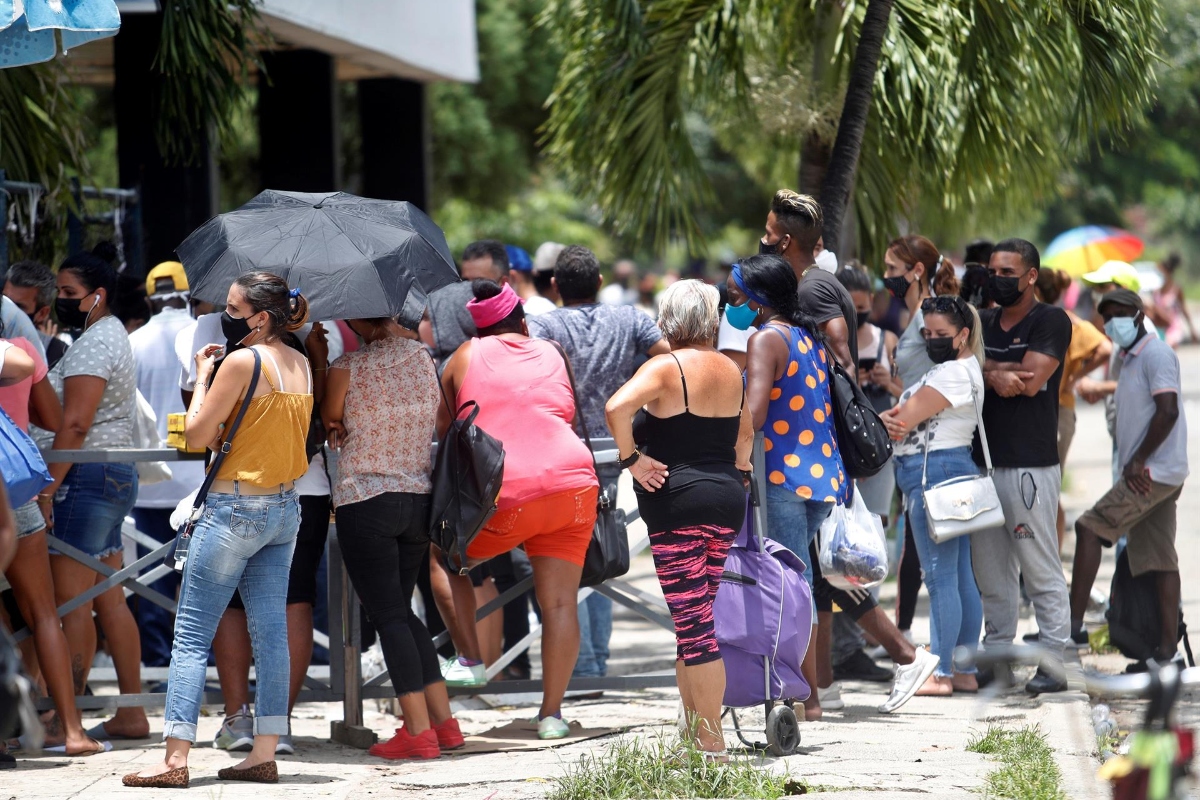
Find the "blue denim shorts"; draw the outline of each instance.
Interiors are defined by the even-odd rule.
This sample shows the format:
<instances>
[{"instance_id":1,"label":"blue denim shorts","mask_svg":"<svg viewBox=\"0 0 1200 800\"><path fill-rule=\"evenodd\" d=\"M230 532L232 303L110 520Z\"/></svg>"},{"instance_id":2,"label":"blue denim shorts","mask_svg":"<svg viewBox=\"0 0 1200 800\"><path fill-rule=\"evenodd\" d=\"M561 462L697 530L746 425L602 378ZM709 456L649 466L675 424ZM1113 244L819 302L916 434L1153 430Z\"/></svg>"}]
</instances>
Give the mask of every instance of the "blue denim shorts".
<instances>
[{"instance_id":1,"label":"blue denim shorts","mask_svg":"<svg viewBox=\"0 0 1200 800\"><path fill-rule=\"evenodd\" d=\"M14 509L14 515L17 526L17 533L18 539L33 535L45 529L45 521L35 499L24 505Z\"/></svg>"},{"instance_id":2,"label":"blue denim shorts","mask_svg":"<svg viewBox=\"0 0 1200 800\"><path fill-rule=\"evenodd\" d=\"M103 558L123 551L122 526L125 518L131 511L136 499L138 486L136 468L133 464L96 464L73 464L55 495L53 535L94 558Z\"/></svg>"}]
</instances>

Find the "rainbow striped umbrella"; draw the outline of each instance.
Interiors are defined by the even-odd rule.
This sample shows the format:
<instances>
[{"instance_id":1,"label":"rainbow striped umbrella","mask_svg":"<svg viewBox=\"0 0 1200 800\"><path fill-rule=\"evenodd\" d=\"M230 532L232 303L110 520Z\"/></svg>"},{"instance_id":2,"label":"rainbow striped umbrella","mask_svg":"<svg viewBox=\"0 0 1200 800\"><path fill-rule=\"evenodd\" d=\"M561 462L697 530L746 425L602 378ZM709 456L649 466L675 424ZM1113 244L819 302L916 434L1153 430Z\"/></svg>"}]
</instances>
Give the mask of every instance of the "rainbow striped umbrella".
<instances>
[{"instance_id":1,"label":"rainbow striped umbrella","mask_svg":"<svg viewBox=\"0 0 1200 800\"><path fill-rule=\"evenodd\" d=\"M1129 232L1113 227L1089 225L1075 228L1062 233L1050 243L1041 260L1043 265L1063 270L1074 278L1096 269L1109 260L1131 262L1142 254L1145 246L1141 240Z\"/></svg>"}]
</instances>

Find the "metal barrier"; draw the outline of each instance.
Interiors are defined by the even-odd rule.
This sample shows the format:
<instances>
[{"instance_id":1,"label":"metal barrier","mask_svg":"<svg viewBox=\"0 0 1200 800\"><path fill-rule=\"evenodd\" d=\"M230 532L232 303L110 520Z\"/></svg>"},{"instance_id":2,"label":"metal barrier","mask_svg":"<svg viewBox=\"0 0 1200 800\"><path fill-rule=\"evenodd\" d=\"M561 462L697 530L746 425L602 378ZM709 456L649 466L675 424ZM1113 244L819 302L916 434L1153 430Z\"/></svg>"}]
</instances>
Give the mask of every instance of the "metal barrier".
<instances>
[{"instance_id":1,"label":"metal barrier","mask_svg":"<svg viewBox=\"0 0 1200 800\"><path fill-rule=\"evenodd\" d=\"M297 702L343 702L343 719L331 723L333 741L364 748L375 741L374 733L363 728L362 700L395 697L386 672L364 683L362 679L360 655L361 631L358 599L345 570L335 526L331 521L327 547L328 569L328 683L309 673ZM174 613L177 601L164 596L148 586L169 571L161 562L173 543L160 543L126 524L124 532L152 551L119 571L48 534L48 543L57 551L98 572L104 580L58 607L60 617L117 585ZM578 603L596 591L673 634L674 627L663 598L649 595L623 580L613 579L600 586L580 589ZM115 449L97 450L44 451L46 463L128 463L142 461L202 460L202 454L187 454L171 449L157 450ZM675 686L676 677L672 674L594 678L572 678L568 691L629 690ZM147 692L122 695L89 695L75 698L81 711L133 706L156 708L165 704L165 692ZM501 681L484 687L450 689L452 695L486 694L493 695L542 691L540 680ZM520 642L512 644L486 672L491 679L531 646L542 630L539 623ZM476 619L480 620L532 589L533 578L526 578L477 610ZM615 464L619 457L612 438L593 440L597 464ZM646 536L630 544L631 559L650 545ZM221 691L205 691L203 704L223 704ZM39 710L54 708L49 697L38 702ZM18 640L28 637L28 628L15 633ZM445 632L434 641L440 645L449 640ZM319 642L327 637L314 630L314 639ZM638 520L636 509L627 517L630 522Z\"/></svg>"}]
</instances>

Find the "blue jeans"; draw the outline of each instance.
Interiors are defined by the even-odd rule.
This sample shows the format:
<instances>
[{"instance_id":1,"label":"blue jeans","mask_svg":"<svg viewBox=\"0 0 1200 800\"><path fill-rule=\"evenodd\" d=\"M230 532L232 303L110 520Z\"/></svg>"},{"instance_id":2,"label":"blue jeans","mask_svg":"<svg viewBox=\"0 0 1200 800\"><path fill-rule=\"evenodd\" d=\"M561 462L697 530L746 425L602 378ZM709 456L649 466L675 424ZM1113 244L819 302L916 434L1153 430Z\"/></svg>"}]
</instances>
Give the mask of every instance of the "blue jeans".
<instances>
[{"instance_id":1,"label":"blue jeans","mask_svg":"<svg viewBox=\"0 0 1200 800\"><path fill-rule=\"evenodd\" d=\"M921 484L923 455L896 456L895 463L897 483L906 498L906 508L931 605L931 652L941 658L935 674L943 677L952 675L953 653L956 646L978 647L983 617L982 603L972 567L970 536L960 536L938 544L929 535L923 489ZM967 446L929 452L927 485L932 486L949 479L980 474Z\"/></svg>"},{"instance_id":2,"label":"blue jeans","mask_svg":"<svg viewBox=\"0 0 1200 800\"><path fill-rule=\"evenodd\" d=\"M204 687L208 651L221 618L236 588L245 604L256 669L255 735L282 735L288 733L288 703L290 668L285 611L291 561L300 522L299 500L293 490L274 495L255 496L209 493L204 512L193 534L180 593L168 685L163 736L194 742Z\"/></svg>"},{"instance_id":3,"label":"blue jeans","mask_svg":"<svg viewBox=\"0 0 1200 800\"><path fill-rule=\"evenodd\" d=\"M162 667L170 664L174 623L174 613L136 594L127 599L138 626L142 651L142 662L145 666ZM169 523L173 508L134 508L132 513L137 530L162 543L173 541L176 533ZM171 572L148 585L170 599L174 598L180 583L178 573ZM151 551L148 547L137 545L137 554L140 559Z\"/></svg>"},{"instance_id":4,"label":"blue jeans","mask_svg":"<svg viewBox=\"0 0 1200 800\"><path fill-rule=\"evenodd\" d=\"M136 468L131 464L84 463L72 465L54 497L54 536L97 559L123 552L122 529L125 516L131 511L136 500L138 484ZM59 553L51 547L50 554Z\"/></svg>"},{"instance_id":5,"label":"blue jeans","mask_svg":"<svg viewBox=\"0 0 1200 800\"><path fill-rule=\"evenodd\" d=\"M834 504L816 500L805 500L783 486L768 483L766 491L768 537L787 548L803 560L805 567L805 578L811 587L814 581L813 566L810 554L810 546L815 541L821 525L831 512Z\"/></svg>"}]
</instances>

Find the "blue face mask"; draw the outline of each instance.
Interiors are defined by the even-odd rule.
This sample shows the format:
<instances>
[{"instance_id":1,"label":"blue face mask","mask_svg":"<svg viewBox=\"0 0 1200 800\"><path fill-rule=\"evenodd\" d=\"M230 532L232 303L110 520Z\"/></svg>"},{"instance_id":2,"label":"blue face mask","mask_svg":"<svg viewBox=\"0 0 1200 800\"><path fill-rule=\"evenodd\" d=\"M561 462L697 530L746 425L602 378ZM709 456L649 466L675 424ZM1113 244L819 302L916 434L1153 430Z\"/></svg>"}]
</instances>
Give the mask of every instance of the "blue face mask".
<instances>
[{"instance_id":1,"label":"blue face mask","mask_svg":"<svg viewBox=\"0 0 1200 800\"><path fill-rule=\"evenodd\" d=\"M744 331L750 328L758 316L758 312L749 306L748 300L741 305L726 304L726 317L728 321L735 329Z\"/></svg>"},{"instance_id":2,"label":"blue face mask","mask_svg":"<svg viewBox=\"0 0 1200 800\"><path fill-rule=\"evenodd\" d=\"M1105 323L1105 332L1115 345L1122 349L1127 349L1135 343L1139 332L1139 328L1136 317L1114 317Z\"/></svg>"}]
</instances>

